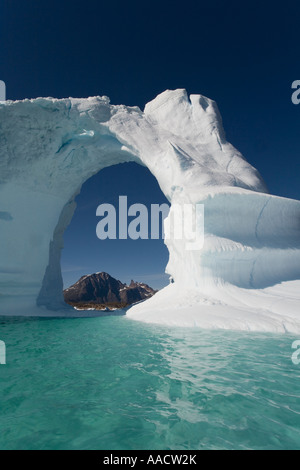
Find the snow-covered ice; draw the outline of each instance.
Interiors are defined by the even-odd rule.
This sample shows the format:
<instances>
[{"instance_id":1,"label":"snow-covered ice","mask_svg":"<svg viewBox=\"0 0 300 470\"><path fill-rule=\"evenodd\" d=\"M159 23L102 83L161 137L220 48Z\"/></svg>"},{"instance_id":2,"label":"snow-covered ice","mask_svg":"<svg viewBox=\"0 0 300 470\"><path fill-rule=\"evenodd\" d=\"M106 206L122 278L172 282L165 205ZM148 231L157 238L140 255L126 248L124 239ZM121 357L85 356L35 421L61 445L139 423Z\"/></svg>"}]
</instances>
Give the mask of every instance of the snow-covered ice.
<instances>
[{"instance_id":1,"label":"snow-covered ice","mask_svg":"<svg viewBox=\"0 0 300 470\"><path fill-rule=\"evenodd\" d=\"M126 313L130 319L183 326L300 333L300 202L270 195L261 176L226 139L216 102L199 95L190 95L182 89L163 93L146 105L144 113L138 107L112 106L107 97L57 99L49 98L0 103L0 314L5 315L74 315L74 310L63 302L60 260L64 231L71 219L76 205L74 200L84 182L104 167L123 162L134 161L148 167L171 204L202 203L205 208L205 242L202 251L185 251L186 240L166 240L170 255L166 270L176 281L148 300L131 307Z\"/></svg>"}]
</instances>

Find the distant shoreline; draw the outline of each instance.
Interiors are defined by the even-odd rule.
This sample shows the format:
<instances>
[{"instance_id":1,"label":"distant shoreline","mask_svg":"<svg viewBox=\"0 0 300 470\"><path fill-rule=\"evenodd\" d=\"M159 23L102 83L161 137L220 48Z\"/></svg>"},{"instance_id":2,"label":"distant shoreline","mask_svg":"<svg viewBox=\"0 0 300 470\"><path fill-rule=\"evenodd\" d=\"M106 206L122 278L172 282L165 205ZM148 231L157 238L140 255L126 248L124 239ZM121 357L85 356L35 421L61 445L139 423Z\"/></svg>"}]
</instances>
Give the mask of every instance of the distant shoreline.
<instances>
[{"instance_id":1,"label":"distant shoreline","mask_svg":"<svg viewBox=\"0 0 300 470\"><path fill-rule=\"evenodd\" d=\"M90 309L97 310L102 310L107 311L119 309L123 309L127 307L131 304L123 302L111 302L107 303L87 302L67 302L65 301L67 304L78 310L86 310Z\"/></svg>"}]
</instances>

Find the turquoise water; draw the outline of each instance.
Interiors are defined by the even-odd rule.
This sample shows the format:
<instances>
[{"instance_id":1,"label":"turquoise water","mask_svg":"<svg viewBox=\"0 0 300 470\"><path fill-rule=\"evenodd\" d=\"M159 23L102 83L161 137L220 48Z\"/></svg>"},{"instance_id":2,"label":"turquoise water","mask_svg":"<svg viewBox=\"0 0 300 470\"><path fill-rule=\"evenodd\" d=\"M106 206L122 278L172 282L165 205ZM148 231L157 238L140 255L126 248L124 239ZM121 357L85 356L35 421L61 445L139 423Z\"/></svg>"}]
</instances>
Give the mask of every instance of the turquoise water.
<instances>
[{"instance_id":1,"label":"turquoise water","mask_svg":"<svg viewBox=\"0 0 300 470\"><path fill-rule=\"evenodd\" d=\"M293 365L291 358L294 337L218 331L211 332L198 329L181 329L141 324L122 317L83 319L46 319L0 320L0 339L7 343L7 365L0 365L0 449L239 449L300 449L300 366Z\"/></svg>"}]
</instances>

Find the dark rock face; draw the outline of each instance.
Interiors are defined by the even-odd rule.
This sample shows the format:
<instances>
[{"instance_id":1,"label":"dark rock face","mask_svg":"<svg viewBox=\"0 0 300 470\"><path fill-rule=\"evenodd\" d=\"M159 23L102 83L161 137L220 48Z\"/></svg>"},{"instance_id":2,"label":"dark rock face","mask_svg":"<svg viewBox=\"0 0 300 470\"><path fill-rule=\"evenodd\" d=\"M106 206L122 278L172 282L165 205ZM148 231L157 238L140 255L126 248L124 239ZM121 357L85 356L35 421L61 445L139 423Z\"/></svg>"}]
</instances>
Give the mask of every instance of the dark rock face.
<instances>
[{"instance_id":1,"label":"dark rock face","mask_svg":"<svg viewBox=\"0 0 300 470\"><path fill-rule=\"evenodd\" d=\"M108 273L102 272L89 275L83 276L74 284L68 288L64 290L64 298L67 303L88 303L107 304L120 303L127 305L149 298L157 292L147 285L147 284L135 282L132 280L129 286L112 277Z\"/></svg>"}]
</instances>

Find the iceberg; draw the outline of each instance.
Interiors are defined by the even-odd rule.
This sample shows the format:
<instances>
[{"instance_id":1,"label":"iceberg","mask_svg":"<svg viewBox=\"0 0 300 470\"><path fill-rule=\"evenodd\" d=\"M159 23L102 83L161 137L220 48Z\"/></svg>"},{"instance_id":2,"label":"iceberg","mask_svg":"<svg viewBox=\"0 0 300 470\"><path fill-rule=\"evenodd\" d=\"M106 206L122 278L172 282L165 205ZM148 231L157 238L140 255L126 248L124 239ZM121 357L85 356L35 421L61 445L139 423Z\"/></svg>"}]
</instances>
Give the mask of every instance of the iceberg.
<instances>
[{"instance_id":1,"label":"iceberg","mask_svg":"<svg viewBox=\"0 0 300 470\"><path fill-rule=\"evenodd\" d=\"M70 222L76 206L75 199L85 181L105 167L132 160L150 169L171 205L180 204L203 204L205 209L205 236L203 250L186 251L186 240L166 239L170 259L165 270L175 281L150 299L131 307L126 313L128 319L170 325L293 333L300 333L300 202L270 195L261 176L226 139L216 102L201 95L188 95L185 89L165 91L145 106L144 112L138 108L110 104L108 97L74 98L62 99L46 98L0 103L0 315L87 316L64 304L60 260L64 231Z\"/></svg>"}]
</instances>

